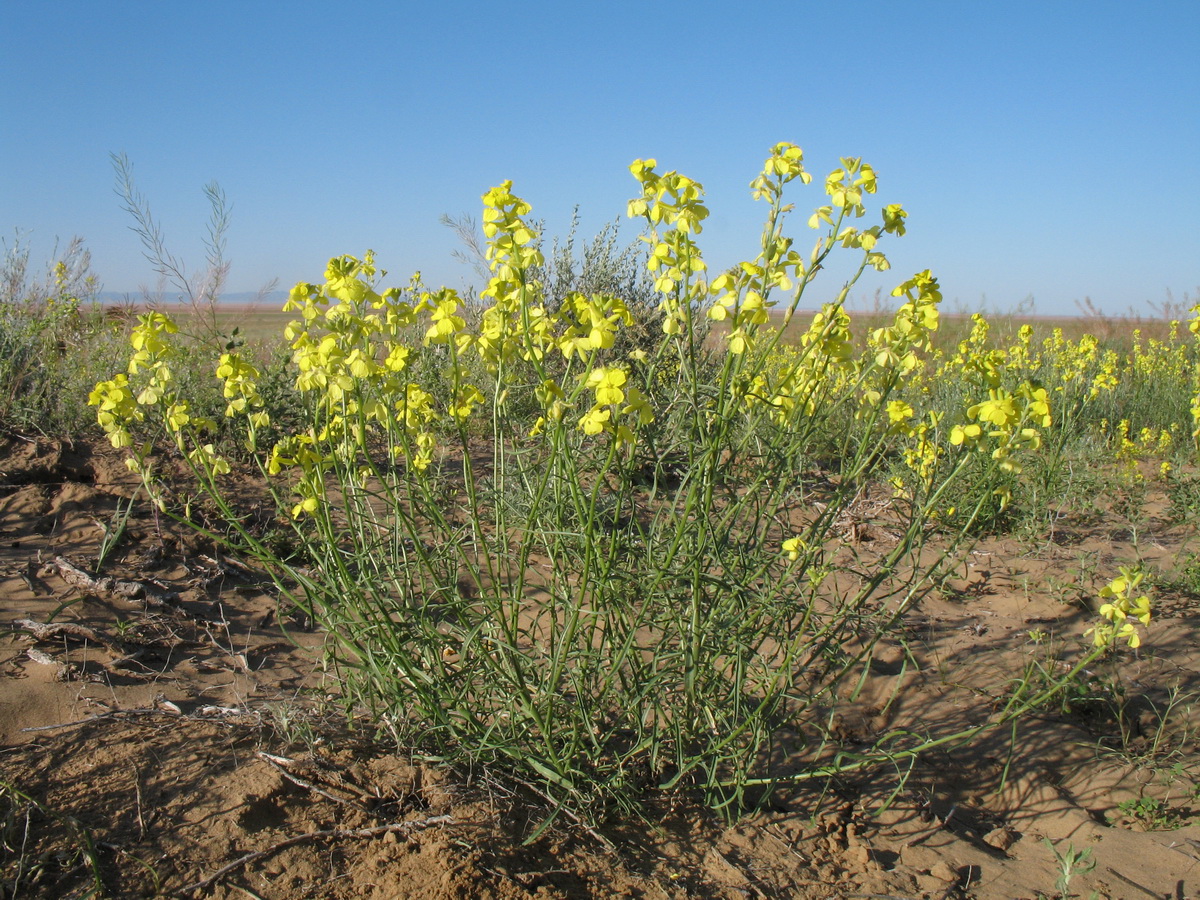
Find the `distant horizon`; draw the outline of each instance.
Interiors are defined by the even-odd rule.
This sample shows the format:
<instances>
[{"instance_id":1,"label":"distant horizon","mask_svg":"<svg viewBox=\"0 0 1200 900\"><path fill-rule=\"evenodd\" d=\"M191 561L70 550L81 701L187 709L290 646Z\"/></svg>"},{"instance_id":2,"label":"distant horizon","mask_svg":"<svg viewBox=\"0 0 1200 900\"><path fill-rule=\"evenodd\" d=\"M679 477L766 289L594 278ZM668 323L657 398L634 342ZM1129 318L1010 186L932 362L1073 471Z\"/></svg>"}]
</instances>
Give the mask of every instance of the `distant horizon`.
<instances>
[{"instance_id":1,"label":"distant horizon","mask_svg":"<svg viewBox=\"0 0 1200 900\"><path fill-rule=\"evenodd\" d=\"M1020 305L1007 309L989 307L974 309L943 301L940 308L941 315L949 318L969 317L979 312L989 317L1012 318L1034 322L1041 321L1102 319L1122 321L1144 320L1166 322L1172 321L1171 317L1159 314L1161 308L1148 310L1127 309L1119 311L1096 309L1093 313L1077 306L1075 313L1038 312L1036 304L1029 310L1022 309ZM243 311L271 304L280 312L290 289L277 288L265 294L256 291L224 292L217 299L217 306ZM182 293L155 295L147 295L144 291L132 292L103 291L96 295L97 302L104 306L147 303L181 307L190 303L188 297ZM847 301L845 309L852 314L866 314L876 311L874 298L861 297ZM901 302L896 298L881 298L891 303L878 307L879 312L894 312ZM799 314L810 314L818 311L820 306L802 306L795 311ZM1181 322L1189 317L1185 308L1178 318Z\"/></svg>"}]
</instances>

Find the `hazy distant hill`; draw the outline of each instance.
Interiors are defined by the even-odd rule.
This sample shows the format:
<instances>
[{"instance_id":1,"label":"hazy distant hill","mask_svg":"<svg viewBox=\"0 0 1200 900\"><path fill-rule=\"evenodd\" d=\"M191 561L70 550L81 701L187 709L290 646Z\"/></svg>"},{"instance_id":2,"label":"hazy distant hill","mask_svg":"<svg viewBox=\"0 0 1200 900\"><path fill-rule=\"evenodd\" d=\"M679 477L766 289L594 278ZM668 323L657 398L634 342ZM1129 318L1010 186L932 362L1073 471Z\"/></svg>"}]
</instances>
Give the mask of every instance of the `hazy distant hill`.
<instances>
[{"instance_id":1,"label":"hazy distant hill","mask_svg":"<svg viewBox=\"0 0 1200 900\"><path fill-rule=\"evenodd\" d=\"M244 305L258 302L267 307L281 307L288 293L279 289L263 294L256 292L232 292L223 294L220 299L220 303L232 305ZM147 300L147 295L141 292L122 292L104 291L97 296L101 304L112 305L131 303L141 304ZM182 295L172 292L150 295L149 299L166 304L174 304L186 302Z\"/></svg>"}]
</instances>

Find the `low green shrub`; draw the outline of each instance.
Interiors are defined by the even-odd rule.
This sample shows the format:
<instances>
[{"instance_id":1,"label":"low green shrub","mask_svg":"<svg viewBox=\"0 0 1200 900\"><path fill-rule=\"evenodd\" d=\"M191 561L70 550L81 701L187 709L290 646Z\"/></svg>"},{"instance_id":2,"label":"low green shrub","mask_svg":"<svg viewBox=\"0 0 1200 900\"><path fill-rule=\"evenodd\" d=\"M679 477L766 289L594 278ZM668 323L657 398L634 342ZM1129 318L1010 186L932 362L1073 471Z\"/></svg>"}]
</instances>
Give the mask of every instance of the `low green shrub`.
<instances>
[{"instance_id":1,"label":"low green shrub","mask_svg":"<svg viewBox=\"0 0 1200 900\"><path fill-rule=\"evenodd\" d=\"M82 401L97 378L113 369L126 356L127 325L95 302L100 286L90 267L90 255L78 238L51 262L44 277L38 279L29 270L29 250L18 241L7 248L0 276L0 423L16 431L68 438L94 429L94 417Z\"/></svg>"}]
</instances>

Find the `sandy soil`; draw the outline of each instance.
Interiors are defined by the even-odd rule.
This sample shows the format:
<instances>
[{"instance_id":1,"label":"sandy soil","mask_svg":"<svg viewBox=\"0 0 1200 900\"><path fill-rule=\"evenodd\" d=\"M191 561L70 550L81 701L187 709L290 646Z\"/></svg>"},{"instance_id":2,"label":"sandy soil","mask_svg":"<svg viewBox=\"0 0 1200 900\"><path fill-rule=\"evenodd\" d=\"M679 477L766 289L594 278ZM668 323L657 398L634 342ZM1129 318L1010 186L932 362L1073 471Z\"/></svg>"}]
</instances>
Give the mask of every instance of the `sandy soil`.
<instances>
[{"instance_id":1,"label":"sandy soil","mask_svg":"<svg viewBox=\"0 0 1200 900\"><path fill-rule=\"evenodd\" d=\"M453 772L409 759L345 725L320 657L321 635L282 615L270 590L138 505L125 538L104 561L109 581L93 582L102 535L135 482L107 447L8 437L0 444L0 897L84 897L93 877L78 848L91 838L105 891L116 898L165 895L275 900L406 897L1029 898L1058 896L1055 852L1089 849L1096 868L1071 880L1070 894L1108 898L1200 898L1200 759L1191 740L1191 703L1200 687L1200 597L1180 589L1160 591L1157 619L1146 646L1099 668L1068 710L1054 709L961 750L929 756L898 791L893 771L778 795L770 807L732 827L686 804L651 810L646 821L602 828L600 836L565 822L528 846L523 842L547 811L484 773ZM921 666L886 713L868 701L841 722L846 742L866 740L882 728L969 720L1032 659L1051 665L1060 642L1073 646L1092 616L1082 601L1139 552L1149 565L1173 572L1194 541L1193 529L1167 521L1164 501L1153 494L1136 536L1115 515L1087 523L1065 521L1050 541L992 541L975 548L956 583L912 613L904 626ZM1124 698L1120 716L1098 691L1105 681ZM1161 814L1134 816L1128 805L1138 799ZM1181 702L1167 713L1172 687Z\"/></svg>"}]
</instances>

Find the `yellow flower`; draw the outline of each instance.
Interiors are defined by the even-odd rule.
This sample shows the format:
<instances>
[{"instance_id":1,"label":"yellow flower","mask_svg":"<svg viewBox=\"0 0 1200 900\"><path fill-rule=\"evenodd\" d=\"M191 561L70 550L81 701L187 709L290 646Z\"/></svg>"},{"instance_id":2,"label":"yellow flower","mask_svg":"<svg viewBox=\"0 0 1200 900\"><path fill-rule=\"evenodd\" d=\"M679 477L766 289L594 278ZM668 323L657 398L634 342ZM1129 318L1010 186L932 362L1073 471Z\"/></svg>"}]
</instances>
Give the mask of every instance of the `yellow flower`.
<instances>
[{"instance_id":1,"label":"yellow flower","mask_svg":"<svg viewBox=\"0 0 1200 900\"><path fill-rule=\"evenodd\" d=\"M894 423L899 423L904 422L913 417L915 412L911 405L901 400L894 400L889 402L887 409L890 422Z\"/></svg>"},{"instance_id":2,"label":"yellow flower","mask_svg":"<svg viewBox=\"0 0 1200 900\"><path fill-rule=\"evenodd\" d=\"M461 420L468 418L476 405L484 402L484 395L475 387L471 385L463 385L456 392L455 399L449 410L451 415Z\"/></svg>"},{"instance_id":3,"label":"yellow flower","mask_svg":"<svg viewBox=\"0 0 1200 900\"><path fill-rule=\"evenodd\" d=\"M636 413L639 425L646 425L654 422L654 412L646 397L636 387L631 387L628 392L629 403L622 409L622 413L626 415Z\"/></svg>"},{"instance_id":4,"label":"yellow flower","mask_svg":"<svg viewBox=\"0 0 1200 900\"><path fill-rule=\"evenodd\" d=\"M422 306L432 309L431 324L426 333L424 340L426 344L435 343L449 343L451 338L465 327L465 320L456 314L458 307L458 303L453 297L453 291L444 291L440 296L427 302L423 301Z\"/></svg>"},{"instance_id":5,"label":"yellow flower","mask_svg":"<svg viewBox=\"0 0 1200 900\"><path fill-rule=\"evenodd\" d=\"M727 340L730 352L736 355L744 353L751 345L751 337L741 328L735 328L728 336Z\"/></svg>"},{"instance_id":6,"label":"yellow flower","mask_svg":"<svg viewBox=\"0 0 1200 900\"><path fill-rule=\"evenodd\" d=\"M173 431L177 431L190 422L191 418L188 411L189 408L187 402L180 402L170 406L166 412L165 417L169 430Z\"/></svg>"},{"instance_id":7,"label":"yellow flower","mask_svg":"<svg viewBox=\"0 0 1200 900\"><path fill-rule=\"evenodd\" d=\"M213 444L209 443L198 447L188 452L187 457L194 464L208 470L212 474L227 474L231 471L228 462L221 456L216 453Z\"/></svg>"},{"instance_id":8,"label":"yellow flower","mask_svg":"<svg viewBox=\"0 0 1200 900\"><path fill-rule=\"evenodd\" d=\"M1098 647L1107 647L1119 640L1125 640L1132 649L1140 646L1141 638L1130 617L1147 626L1151 619L1151 600L1145 595L1135 597L1131 595L1144 578L1144 573L1138 566L1130 567L1120 567L1120 574L1100 591L1100 597L1107 601L1101 605L1099 612L1104 620L1092 629L1094 643Z\"/></svg>"},{"instance_id":9,"label":"yellow flower","mask_svg":"<svg viewBox=\"0 0 1200 900\"><path fill-rule=\"evenodd\" d=\"M306 513L311 515L315 513L319 506L317 499L312 497L307 497L292 507L291 514L293 518L297 518Z\"/></svg>"},{"instance_id":10,"label":"yellow flower","mask_svg":"<svg viewBox=\"0 0 1200 900\"><path fill-rule=\"evenodd\" d=\"M604 431L611 417L611 409L607 407L595 406L579 420L579 426L587 435L597 435Z\"/></svg>"},{"instance_id":11,"label":"yellow flower","mask_svg":"<svg viewBox=\"0 0 1200 900\"><path fill-rule=\"evenodd\" d=\"M384 362L385 367L390 371L397 373L403 371L406 366L410 351L408 347L397 344L391 348Z\"/></svg>"},{"instance_id":12,"label":"yellow flower","mask_svg":"<svg viewBox=\"0 0 1200 900\"><path fill-rule=\"evenodd\" d=\"M798 560L801 554L807 550L807 545L802 538L797 536L786 540L782 544L782 551L790 561L794 561Z\"/></svg>"},{"instance_id":13,"label":"yellow flower","mask_svg":"<svg viewBox=\"0 0 1200 900\"><path fill-rule=\"evenodd\" d=\"M957 425L952 428L950 436L950 443L956 446L965 444L970 445L979 440L982 435L982 429L978 424L973 423L965 425Z\"/></svg>"},{"instance_id":14,"label":"yellow flower","mask_svg":"<svg viewBox=\"0 0 1200 900\"><path fill-rule=\"evenodd\" d=\"M969 408L968 415L972 420L976 419L999 428L1004 428L1016 423L1019 419L1019 415L1012 397L1001 389L991 389L989 393L989 399Z\"/></svg>"},{"instance_id":15,"label":"yellow flower","mask_svg":"<svg viewBox=\"0 0 1200 900\"><path fill-rule=\"evenodd\" d=\"M601 367L592 370L589 374L587 380L587 386L595 391L596 404L600 405L617 404L623 402L625 394L621 387L627 382L627 375L623 370L613 367Z\"/></svg>"}]
</instances>

